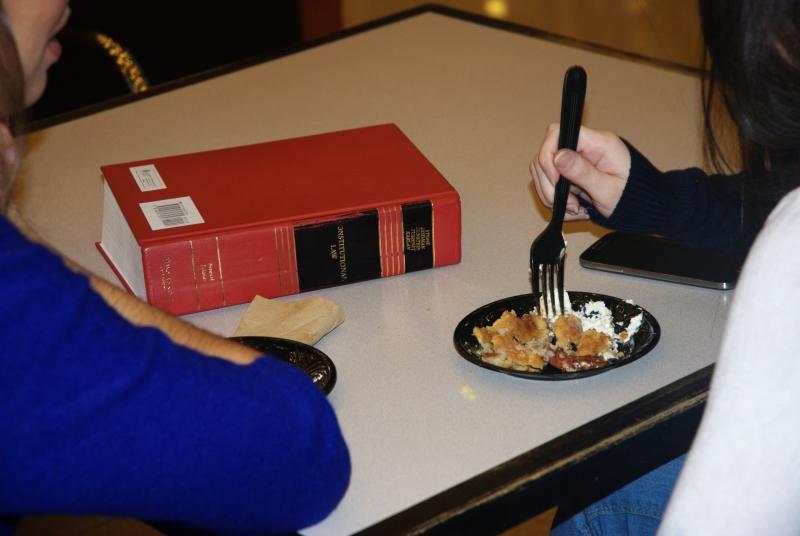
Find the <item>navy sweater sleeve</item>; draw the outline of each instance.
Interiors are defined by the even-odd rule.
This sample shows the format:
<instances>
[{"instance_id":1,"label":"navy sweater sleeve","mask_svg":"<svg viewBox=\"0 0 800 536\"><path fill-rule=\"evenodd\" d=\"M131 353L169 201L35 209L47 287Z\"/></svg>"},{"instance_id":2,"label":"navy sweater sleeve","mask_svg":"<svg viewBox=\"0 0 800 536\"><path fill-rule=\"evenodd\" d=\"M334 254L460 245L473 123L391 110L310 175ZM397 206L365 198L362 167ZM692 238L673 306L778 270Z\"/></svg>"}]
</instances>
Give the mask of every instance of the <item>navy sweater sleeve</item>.
<instances>
[{"instance_id":1,"label":"navy sweater sleeve","mask_svg":"<svg viewBox=\"0 0 800 536\"><path fill-rule=\"evenodd\" d=\"M658 234L693 246L739 252L747 249L754 239L759 226L757 222L749 221L745 216L739 185L738 176L708 175L698 168L661 172L631 145L626 142L631 155L631 167L628 181L616 209L608 219L604 218L591 207L587 207L593 221L616 230L644 234Z\"/></svg>"},{"instance_id":2,"label":"navy sweater sleeve","mask_svg":"<svg viewBox=\"0 0 800 536\"><path fill-rule=\"evenodd\" d=\"M350 470L349 455L333 411L326 398L301 371L267 356L245 367L202 355L175 345L156 329L134 327L121 318L90 288L87 279L66 269L57 256L23 238L9 222L0 216L0 314L4 325L0 333L0 422L5 430L0 445L0 516L52 513L119 515L196 527L219 533L286 533L320 522L337 504L348 486Z\"/></svg>"}]
</instances>

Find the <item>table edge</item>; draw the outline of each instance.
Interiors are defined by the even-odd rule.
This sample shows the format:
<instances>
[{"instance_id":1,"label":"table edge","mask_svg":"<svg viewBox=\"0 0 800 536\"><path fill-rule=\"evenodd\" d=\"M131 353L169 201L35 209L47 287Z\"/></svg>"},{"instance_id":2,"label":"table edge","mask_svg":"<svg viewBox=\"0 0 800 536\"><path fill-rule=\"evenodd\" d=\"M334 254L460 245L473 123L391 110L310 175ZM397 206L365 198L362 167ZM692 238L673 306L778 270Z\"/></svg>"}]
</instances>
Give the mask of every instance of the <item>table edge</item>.
<instances>
[{"instance_id":1,"label":"table edge","mask_svg":"<svg viewBox=\"0 0 800 536\"><path fill-rule=\"evenodd\" d=\"M558 518L562 519L638 477L687 451L702 415L713 370L712 364L491 469L375 524L357 533L362 535L381 534L459 533L464 530L494 533L509 529L534 515L559 505Z\"/></svg>"}]
</instances>

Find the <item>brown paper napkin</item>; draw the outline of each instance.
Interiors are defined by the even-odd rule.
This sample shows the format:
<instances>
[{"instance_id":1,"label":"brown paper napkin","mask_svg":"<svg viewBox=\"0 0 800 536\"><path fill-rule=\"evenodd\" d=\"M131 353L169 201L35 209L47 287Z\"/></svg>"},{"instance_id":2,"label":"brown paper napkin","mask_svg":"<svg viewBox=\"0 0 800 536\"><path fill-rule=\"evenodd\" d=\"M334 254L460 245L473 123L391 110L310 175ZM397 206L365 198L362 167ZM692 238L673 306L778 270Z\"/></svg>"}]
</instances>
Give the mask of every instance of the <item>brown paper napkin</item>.
<instances>
[{"instance_id":1,"label":"brown paper napkin","mask_svg":"<svg viewBox=\"0 0 800 536\"><path fill-rule=\"evenodd\" d=\"M256 296L246 310L233 336L264 336L285 338L312 345L344 321L344 315L340 306L333 301L318 297L289 301L279 301Z\"/></svg>"}]
</instances>

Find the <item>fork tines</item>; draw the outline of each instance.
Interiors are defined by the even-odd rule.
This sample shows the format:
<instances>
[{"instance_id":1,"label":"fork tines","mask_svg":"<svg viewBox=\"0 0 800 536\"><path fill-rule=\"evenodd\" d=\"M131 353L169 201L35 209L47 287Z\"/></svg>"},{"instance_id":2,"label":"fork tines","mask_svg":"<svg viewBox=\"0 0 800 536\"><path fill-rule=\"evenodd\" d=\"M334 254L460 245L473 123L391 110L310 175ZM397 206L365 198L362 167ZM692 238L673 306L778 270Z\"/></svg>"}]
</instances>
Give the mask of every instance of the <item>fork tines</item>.
<instances>
[{"instance_id":1,"label":"fork tines","mask_svg":"<svg viewBox=\"0 0 800 536\"><path fill-rule=\"evenodd\" d=\"M565 314L564 262L565 250L563 250L557 263L542 264L533 262L531 266L532 274L533 296L537 301L536 308L540 314L548 318Z\"/></svg>"}]
</instances>

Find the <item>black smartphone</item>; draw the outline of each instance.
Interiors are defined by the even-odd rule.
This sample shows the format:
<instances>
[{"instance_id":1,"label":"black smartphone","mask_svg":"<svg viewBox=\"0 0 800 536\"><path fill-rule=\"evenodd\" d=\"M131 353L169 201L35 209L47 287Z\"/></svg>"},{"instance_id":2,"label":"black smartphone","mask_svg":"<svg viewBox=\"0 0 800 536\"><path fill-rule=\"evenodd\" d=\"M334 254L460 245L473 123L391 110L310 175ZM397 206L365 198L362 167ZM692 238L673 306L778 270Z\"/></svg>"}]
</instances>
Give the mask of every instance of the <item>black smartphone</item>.
<instances>
[{"instance_id":1,"label":"black smartphone","mask_svg":"<svg viewBox=\"0 0 800 536\"><path fill-rule=\"evenodd\" d=\"M715 289L726 290L734 288L745 257L716 250L692 248L675 241L661 237L617 232L612 232L602 237L583 252L580 257L580 263L583 267L605 271L643 277Z\"/></svg>"}]
</instances>

